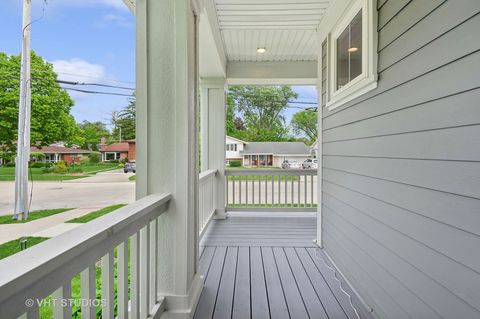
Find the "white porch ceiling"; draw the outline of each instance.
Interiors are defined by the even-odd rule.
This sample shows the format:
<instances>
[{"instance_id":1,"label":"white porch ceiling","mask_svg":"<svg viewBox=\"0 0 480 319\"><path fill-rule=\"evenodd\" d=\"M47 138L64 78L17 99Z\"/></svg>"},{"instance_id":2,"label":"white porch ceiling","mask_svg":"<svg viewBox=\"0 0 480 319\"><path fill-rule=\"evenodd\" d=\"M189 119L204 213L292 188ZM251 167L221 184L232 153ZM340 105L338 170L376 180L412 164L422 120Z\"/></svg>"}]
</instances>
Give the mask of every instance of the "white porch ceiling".
<instances>
[{"instance_id":1,"label":"white porch ceiling","mask_svg":"<svg viewBox=\"0 0 480 319\"><path fill-rule=\"evenodd\" d=\"M277 61L315 61L317 57L317 51L318 45L316 35L316 30L331 0L214 0L219 25L228 61L254 62ZM256 53L258 47L265 47L268 51L263 54Z\"/></svg>"}]
</instances>

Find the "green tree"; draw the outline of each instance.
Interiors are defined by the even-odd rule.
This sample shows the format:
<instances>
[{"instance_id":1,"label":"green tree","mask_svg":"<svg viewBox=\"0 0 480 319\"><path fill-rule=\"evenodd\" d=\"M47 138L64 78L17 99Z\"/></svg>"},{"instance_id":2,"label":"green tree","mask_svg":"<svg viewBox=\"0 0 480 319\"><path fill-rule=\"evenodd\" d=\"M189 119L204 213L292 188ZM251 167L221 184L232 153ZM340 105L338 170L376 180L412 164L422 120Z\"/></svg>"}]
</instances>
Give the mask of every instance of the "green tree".
<instances>
[{"instance_id":1,"label":"green tree","mask_svg":"<svg viewBox=\"0 0 480 319\"><path fill-rule=\"evenodd\" d=\"M294 133L298 135L302 135L306 137L310 140L310 143L313 143L317 138L317 113L310 111L302 111L294 114L290 124Z\"/></svg>"},{"instance_id":2,"label":"green tree","mask_svg":"<svg viewBox=\"0 0 480 319\"><path fill-rule=\"evenodd\" d=\"M85 143L81 146L84 148L88 148L91 147L95 149L97 144L99 143L102 137L107 137L110 133L107 128L105 124L99 121L94 122L84 121L78 124L82 132L83 138L85 139Z\"/></svg>"},{"instance_id":3,"label":"green tree","mask_svg":"<svg viewBox=\"0 0 480 319\"><path fill-rule=\"evenodd\" d=\"M245 127L245 131L237 133L236 137L249 141L284 141L288 139L288 129L285 122L284 112L288 104L293 99L295 99L299 96L288 86L232 86L229 90L229 94L234 101L235 105L235 110L242 116Z\"/></svg>"},{"instance_id":4,"label":"green tree","mask_svg":"<svg viewBox=\"0 0 480 319\"><path fill-rule=\"evenodd\" d=\"M121 132L121 139L126 140L135 139L136 133L135 121L136 117L136 112L135 97L128 100L128 105L121 109L120 111L112 113L112 124L114 125L114 129L112 131L112 135L113 139L120 139L120 130Z\"/></svg>"},{"instance_id":5,"label":"green tree","mask_svg":"<svg viewBox=\"0 0 480 319\"><path fill-rule=\"evenodd\" d=\"M57 75L53 70L53 66L32 51L31 58L31 72L32 76L31 89L31 140L32 144L43 146L62 140L68 144L82 144L83 140L80 130L70 112L74 102L67 93L56 81ZM0 52L0 145L3 151L10 152L15 152L16 148L18 117L20 71L20 55L8 55Z\"/></svg>"}]
</instances>

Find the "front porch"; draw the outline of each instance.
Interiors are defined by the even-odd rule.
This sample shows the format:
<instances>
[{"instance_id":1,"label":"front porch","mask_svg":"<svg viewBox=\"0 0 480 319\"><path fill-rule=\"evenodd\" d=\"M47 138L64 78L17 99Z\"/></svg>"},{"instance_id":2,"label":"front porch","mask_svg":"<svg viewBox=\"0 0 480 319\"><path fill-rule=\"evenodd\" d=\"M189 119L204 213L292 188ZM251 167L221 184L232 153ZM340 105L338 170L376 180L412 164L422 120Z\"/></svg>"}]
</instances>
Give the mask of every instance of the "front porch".
<instances>
[{"instance_id":1,"label":"front porch","mask_svg":"<svg viewBox=\"0 0 480 319\"><path fill-rule=\"evenodd\" d=\"M228 220L213 220L200 243L200 255L199 272L204 278L204 287L195 314L195 319L214 318L234 318L238 319L249 318L319 318L346 319L371 318L365 313L364 308L324 253L313 241L316 236L316 217L314 213L291 212L282 212L262 213L250 211L230 213Z\"/></svg>"},{"instance_id":2,"label":"front porch","mask_svg":"<svg viewBox=\"0 0 480 319\"><path fill-rule=\"evenodd\" d=\"M477 252L480 245L480 114L477 103L480 98L479 47L480 4L478 0L397 1L393 0L313 0L303 4L290 0L161 0L125 0L137 16L137 202L1 261L0 266L0 318L40 318L41 305L36 301L52 296L53 300L72 300L72 277L81 276L81 318L93 319L100 315L92 301L101 300L101 317L108 318L251 318L266 316L273 318L359 318L480 318L480 260ZM225 170L225 87L232 84L254 84L316 85L318 89L318 172L288 170L285 174L258 170L257 176ZM53 318L72 318L72 305L59 302L53 305ZM299 210L312 210L316 217L300 217ZM244 217L252 209L270 215ZM101 268L101 285L96 285L96 268Z\"/></svg>"}]
</instances>

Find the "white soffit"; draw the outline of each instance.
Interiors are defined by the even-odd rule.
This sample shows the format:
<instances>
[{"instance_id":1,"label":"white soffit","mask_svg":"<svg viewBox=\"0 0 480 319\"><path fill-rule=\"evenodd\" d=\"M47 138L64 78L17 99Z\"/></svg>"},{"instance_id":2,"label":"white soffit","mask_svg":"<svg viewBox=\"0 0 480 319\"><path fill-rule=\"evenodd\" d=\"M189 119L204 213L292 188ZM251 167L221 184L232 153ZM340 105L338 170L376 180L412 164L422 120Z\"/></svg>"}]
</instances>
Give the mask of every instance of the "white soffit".
<instances>
[{"instance_id":1,"label":"white soffit","mask_svg":"<svg viewBox=\"0 0 480 319\"><path fill-rule=\"evenodd\" d=\"M317 27L331 1L327 0L214 0L220 29L229 61L255 62L270 61L313 61L317 59L317 52L318 46L316 34ZM257 53L257 48L266 47L266 53L262 54Z\"/></svg>"}]
</instances>

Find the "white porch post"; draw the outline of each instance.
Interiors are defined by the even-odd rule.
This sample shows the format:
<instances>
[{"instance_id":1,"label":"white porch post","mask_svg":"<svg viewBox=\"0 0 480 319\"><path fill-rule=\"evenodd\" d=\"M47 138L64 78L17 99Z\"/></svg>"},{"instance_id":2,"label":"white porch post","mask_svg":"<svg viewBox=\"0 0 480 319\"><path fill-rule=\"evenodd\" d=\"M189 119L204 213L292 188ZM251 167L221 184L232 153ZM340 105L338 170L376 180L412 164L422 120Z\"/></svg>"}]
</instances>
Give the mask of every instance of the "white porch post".
<instances>
[{"instance_id":1,"label":"white porch post","mask_svg":"<svg viewBox=\"0 0 480 319\"><path fill-rule=\"evenodd\" d=\"M201 87L200 112L200 132L201 160L200 167L202 172L209 170L209 129L210 131L209 124L209 96L208 91L210 89Z\"/></svg>"},{"instance_id":2,"label":"white porch post","mask_svg":"<svg viewBox=\"0 0 480 319\"><path fill-rule=\"evenodd\" d=\"M317 172L317 235L316 242L319 247L323 248L323 207L322 194L323 176L322 172L323 168L322 162L323 158L322 148L323 134L323 119L322 115L323 107L321 106L322 96L321 79L319 79L317 86L317 98L318 102L317 111L317 159L318 163ZM321 76L321 63L319 63L319 73ZM320 62L321 60L321 51L320 53Z\"/></svg>"},{"instance_id":3,"label":"white porch post","mask_svg":"<svg viewBox=\"0 0 480 319\"><path fill-rule=\"evenodd\" d=\"M194 222L198 204L197 115L196 109L197 87L197 76L195 38L196 23L190 0L136 0L137 44L137 89L136 94L137 116L137 160L138 164L136 193L137 199L153 193L171 193L172 197L167 214L163 214L159 223L158 256L158 275L160 294L166 298L167 317L173 313L178 317L185 318L191 317L202 288L202 283L197 272L195 249L198 238L198 225Z\"/></svg>"},{"instance_id":4,"label":"white porch post","mask_svg":"<svg viewBox=\"0 0 480 319\"><path fill-rule=\"evenodd\" d=\"M225 218L225 165L226 111L226 94L225 90L226 86L226 81L223 77L216 79L201 79L201 109L205 114L201 115L202 121L202 170L213 169L217 169L218 173L216 177L215 218Z\"/></svg>"}]
</instances>

